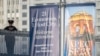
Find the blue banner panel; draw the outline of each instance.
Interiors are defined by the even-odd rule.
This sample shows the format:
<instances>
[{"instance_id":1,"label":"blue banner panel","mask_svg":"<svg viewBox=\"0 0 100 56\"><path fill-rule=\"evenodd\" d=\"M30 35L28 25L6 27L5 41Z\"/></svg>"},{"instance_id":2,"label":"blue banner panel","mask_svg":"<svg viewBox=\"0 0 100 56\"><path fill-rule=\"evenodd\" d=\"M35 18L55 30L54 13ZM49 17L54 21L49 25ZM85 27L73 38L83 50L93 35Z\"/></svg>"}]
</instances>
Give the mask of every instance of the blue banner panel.
<instances>
[{"instance_id":1,"label":"blue banner panel","mask_svg":"<svg viewBox=\"0 0 100 56\"><path fill-rule=\"evenodd\" d=\"M95 31L94 27L95 23L95 5L91 4L87 5L89 4L81 4L81 5L79 4L77 5L68 5L65 9L65 31L64 46L64 56L94 56L94 52L95 54L94 49L94 35Z\"/></svg>"},{"instance_id":2,"label":"blue banner panel","mask_svg":"<svg viewBox=\"0 0 100 56\"><path fill-rule=\"evenodd\" d=\"M52 5L54 6L42 6L30 7L30 35L31 39L30 37L31 45L30 44L31 47L31 56L59 56L59 24L58 13L59 15L58 10L59 12L58 6Z\"/></svg>"}]
</instances>

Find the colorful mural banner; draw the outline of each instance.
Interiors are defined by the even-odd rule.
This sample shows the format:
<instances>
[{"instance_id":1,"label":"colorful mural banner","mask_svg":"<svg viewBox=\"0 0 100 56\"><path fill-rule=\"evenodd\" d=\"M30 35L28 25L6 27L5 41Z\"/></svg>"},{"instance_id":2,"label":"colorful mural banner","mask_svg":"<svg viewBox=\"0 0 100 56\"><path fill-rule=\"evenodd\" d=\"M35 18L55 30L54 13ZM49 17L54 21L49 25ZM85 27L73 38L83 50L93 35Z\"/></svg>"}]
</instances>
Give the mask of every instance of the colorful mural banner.
<instances>
[{"instance_id":1,"label":"colorful mural banner","mask_svg":"<svg viewBox=\"0 0 100 56\"><path fill-rule=\"evenodd\" d=\"M59 23L58 14L59 14L58 11L59 13L58 6L55 5L51 6L53 5L49 6L50 5L46 6L38 6L30 7L30 36L32 40L31 41L31 56L59 56Z\"/></svg>"},{"instance_id":2,"label":"colorful mural banner","mask_svg":"<svg viewBox=\"0 0 100 56\"><path fill-rule=\"evenodd\" d=\"M65 11L65 30L64 45L64 56L94 56L94 40L93 40L95 32L94 28L95 22L95 6L93 5L87 5L89 4L85 5L86 4L80 5L81 4L77 5L70 5L66 6Z\"/></svg>"}]
</instances>

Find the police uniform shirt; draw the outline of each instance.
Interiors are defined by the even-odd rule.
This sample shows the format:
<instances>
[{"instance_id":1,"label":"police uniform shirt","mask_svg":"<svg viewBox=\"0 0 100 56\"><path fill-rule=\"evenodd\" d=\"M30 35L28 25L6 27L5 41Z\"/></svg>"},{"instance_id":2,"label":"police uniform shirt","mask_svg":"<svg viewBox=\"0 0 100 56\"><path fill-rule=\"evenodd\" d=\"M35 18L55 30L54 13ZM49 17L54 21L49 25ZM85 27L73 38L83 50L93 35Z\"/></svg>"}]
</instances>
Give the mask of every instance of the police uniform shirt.
<instances>
[{"instance_id":1,"label":"police uniform shirt","mask_svg":"<svg viewBox=\"0 0 100 56\"><path fill-rule=\"evenodd\" d=\"M12 26L8 26L3 30L13 31L17 31L16 27Z\"/></svg>"}]
</instances>

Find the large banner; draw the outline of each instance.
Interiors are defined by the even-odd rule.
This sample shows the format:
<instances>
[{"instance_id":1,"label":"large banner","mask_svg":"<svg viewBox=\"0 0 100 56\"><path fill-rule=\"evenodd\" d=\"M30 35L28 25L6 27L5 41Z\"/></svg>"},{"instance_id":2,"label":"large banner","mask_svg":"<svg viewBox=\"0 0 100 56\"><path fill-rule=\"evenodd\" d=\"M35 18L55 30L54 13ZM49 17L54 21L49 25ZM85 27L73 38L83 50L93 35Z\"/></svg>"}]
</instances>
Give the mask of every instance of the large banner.
<instances>
[{"instance_id":1,"label":"large banner","mask_svg":"<svg viewBox=\"0 0 100 56\"><path fill-rule=\"evenodd\" d=\"M81 4L77 5L68 5L65 9L65 31L64 46L64 56L94 56L94 41L93 41L95 30L94 32L95 18L95 6L92 4Z\"/></svg>"},{"instance_id":2,"label":"large banner","mask_svg":"<svg viewBox=\"0 0 100 56\"><path fill-rule=\"evenodd\" d=\"M34 7L30 7L30 36L32 40L31 41L31 56L59 56L59 21L58 16L59 12L58 14L59 9L58 11L58 6L38 6Z\"/></svg>"}]
</instances>

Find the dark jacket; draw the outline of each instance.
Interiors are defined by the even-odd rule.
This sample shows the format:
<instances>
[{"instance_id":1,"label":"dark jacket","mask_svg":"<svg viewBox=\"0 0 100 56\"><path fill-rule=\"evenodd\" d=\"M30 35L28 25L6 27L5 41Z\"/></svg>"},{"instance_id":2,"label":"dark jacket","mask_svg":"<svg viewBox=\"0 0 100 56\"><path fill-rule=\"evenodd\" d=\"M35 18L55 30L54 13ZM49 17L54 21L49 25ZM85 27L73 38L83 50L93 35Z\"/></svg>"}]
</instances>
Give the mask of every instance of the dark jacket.
<instances>
[{"instance_id":1,"label":"dark jacket","mask_svg":"<svg viewBox=\"0 0 100 56\"><path fill-rule=\"evenodd\" d=\"M14 26L8 26L4 28L4 30L13 31L17 31L17 28Z\"/></svg>"}]
</instances>

